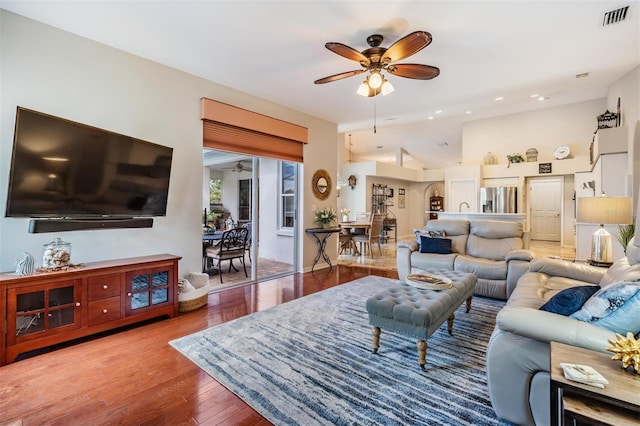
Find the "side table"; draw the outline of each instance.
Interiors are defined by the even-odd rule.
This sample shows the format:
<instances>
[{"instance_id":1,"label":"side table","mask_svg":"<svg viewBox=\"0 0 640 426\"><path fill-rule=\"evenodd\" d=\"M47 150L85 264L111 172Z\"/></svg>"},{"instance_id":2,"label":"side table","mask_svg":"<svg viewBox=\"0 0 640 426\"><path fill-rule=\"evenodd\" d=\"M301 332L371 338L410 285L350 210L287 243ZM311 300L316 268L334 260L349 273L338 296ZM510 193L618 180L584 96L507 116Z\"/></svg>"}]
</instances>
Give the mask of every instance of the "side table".
<instances>
[{"instance_id":1,"label":"side table","mask_svg":"<svg viewBox=\"0 0 640 426\"><path fill-rule=\"evenodd\" d=\"M305 229L305 232L311 235L315 238L317 245L318 251L314 260L311 271L313 271L315 266L319 261L321 257L329 266L331 273L332 271L332 264L329 258L326 253L326 243L328 238L331 234L340 232L341 228L339 227L334 227L330 228L311 228Z\"/></svg>"},{"instance_id":2,"label":"side table","mask_svg":"<svg viewBox=\"0 0 640 426\"><path fill-rule=\"evenodd\" d=\"M631 371L623 370L620 362L611 360L611 355L555 342L551 342L550 350L551 372L551 425L577 424L582 425L637 425L640 421L640 376ZM610 382L604 389L571 381L565 378L560 363L565 363L588 365L594 368Z\"/></svg>"}]
</instances>

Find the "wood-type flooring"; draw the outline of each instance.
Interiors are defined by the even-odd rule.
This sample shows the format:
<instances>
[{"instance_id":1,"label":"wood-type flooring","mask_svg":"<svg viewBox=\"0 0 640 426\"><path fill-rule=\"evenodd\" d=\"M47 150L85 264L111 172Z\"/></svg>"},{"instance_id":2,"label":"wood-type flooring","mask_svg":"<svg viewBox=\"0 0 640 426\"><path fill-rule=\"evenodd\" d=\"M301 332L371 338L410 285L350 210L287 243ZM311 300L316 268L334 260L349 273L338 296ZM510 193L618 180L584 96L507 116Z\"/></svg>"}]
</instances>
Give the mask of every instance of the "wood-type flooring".
<instances>
[{"instance_id":1,"label":"wood-type flooring","mask_svg":"<svg viewBox=\"0 0 640 426\"><path fill-rule=\"evenodd\" d=\"M333 273L323 269L211 293L208 306L170 319L163 319L59 347L0 367L0 424L35 425L113 425L269 425L264 418L169 345L170 340L346 282L371 274L397 279L397 272L359 267L335 266Z\"/></svg>"}]
</instances>

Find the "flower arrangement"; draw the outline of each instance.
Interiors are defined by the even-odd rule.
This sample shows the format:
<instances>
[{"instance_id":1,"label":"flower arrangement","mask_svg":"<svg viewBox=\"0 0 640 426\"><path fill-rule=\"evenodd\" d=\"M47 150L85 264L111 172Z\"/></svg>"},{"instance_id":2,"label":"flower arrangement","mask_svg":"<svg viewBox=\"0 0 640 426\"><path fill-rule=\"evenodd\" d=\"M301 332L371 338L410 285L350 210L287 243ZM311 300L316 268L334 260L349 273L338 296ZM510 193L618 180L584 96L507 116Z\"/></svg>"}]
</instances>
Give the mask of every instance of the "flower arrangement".
<instances>
[{"instance_id":1,"label":"flower arrangement","mask_svg":"<svg viewBox=\"0 0 640 426\"><path fill-rule=\"evenodd\" d=\"M343 216L348 216L350 213L351 212L349 208L343 208L340 210L340 214Z\"/></svg>"},{"instance_id":2,"label":"flower arrangement","mask_svg":"<svg viewBox=\"0 0 640 426\"><path fill-rule=\"evenodd\" d=\"M315 211L315 222L319 224L324 227L331 225L335 220L337 215L335 210L329 207L325 207Z\"/></svg>"}]
</instances>

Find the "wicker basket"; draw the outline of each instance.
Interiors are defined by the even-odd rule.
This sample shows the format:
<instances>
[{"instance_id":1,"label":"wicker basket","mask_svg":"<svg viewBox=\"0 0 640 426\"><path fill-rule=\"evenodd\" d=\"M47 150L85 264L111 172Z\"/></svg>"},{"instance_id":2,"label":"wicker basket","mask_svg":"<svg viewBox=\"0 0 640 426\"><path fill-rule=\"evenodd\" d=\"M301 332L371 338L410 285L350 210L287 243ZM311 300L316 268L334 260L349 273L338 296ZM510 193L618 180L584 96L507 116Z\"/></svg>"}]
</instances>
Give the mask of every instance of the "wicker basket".
<instances>
[{"instance_id":1,"label":"wicker basket","mask_svg":"<svg viewBox=\"0 0 640 426\"><path fill-rule=\"evenodd\" d=\"M202 295L193 299L186 300L182 301L179 301L179 312L183 313L184 312L189 312L200 308L208 304L208 292Z\"/></svg>"},{"instance_id":2,"label":"wicker basket","mask_svg":"<svg viewBox=\"0 0 640 426\"><path fill-rule=\"evenodd\" d=\"M180 293L178 296L178 312L187 312L195 310L207 305L209 288L208 281L209 278L207 274L197 273L192 272L186 275L185 279L187 279L196 289L185 293Z\"/></svg>"}]
</instances>

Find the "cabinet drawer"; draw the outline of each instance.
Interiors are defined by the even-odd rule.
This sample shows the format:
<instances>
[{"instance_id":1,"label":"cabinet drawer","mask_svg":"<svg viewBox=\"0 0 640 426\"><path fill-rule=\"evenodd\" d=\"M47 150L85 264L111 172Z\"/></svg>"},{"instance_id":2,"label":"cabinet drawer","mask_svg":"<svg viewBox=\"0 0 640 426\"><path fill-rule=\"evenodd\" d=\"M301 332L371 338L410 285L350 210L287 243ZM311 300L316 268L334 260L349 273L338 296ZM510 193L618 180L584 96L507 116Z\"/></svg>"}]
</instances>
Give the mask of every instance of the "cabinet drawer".
<instances>
[{"instance_id":1,"label":"cabinet drawer","mask_svg":"<svg viewBox=\"0 0 640 426\"><path fill-rule=\"evenodd\" d=\"M120 284L120 274L114 273L116 274L108 274L88 278L88 300L90 301L97 300L120 295L121 291Z\"/></svg>"},{"instance_id":2,"label":"cabinet drawer","mask_svg":"<svg viewBox=\"0 0 640 426\"><path fill-rule=\"evenodd\" d=\"M118 319L121 317L120 307L121 298L118 296L114 297L108 298L89 302L88 317L88 322L89 326L101 323Z\"/></svg>"}]
</instances>

